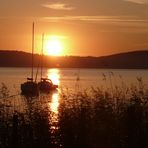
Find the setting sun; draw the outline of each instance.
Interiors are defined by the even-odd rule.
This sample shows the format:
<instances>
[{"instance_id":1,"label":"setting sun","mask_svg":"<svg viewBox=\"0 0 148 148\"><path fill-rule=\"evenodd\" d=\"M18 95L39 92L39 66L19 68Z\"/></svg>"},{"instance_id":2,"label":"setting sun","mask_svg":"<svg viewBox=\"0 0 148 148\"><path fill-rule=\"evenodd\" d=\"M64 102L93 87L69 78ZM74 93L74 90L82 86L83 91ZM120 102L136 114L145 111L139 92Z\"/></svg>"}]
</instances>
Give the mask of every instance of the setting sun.
<instances>
[{"instance_id":1,"label":"setting sun","mask_svg":"<svg viewBox=\"0 0 148 148\"><path fill-rule=\"evenodd\" d=\"M45 41L44 46L44 50L46 55L59 56L62 54L64 46L63 48L63 44L60 36L50 36L46 38Z\"/></svg>"}]
</instances>

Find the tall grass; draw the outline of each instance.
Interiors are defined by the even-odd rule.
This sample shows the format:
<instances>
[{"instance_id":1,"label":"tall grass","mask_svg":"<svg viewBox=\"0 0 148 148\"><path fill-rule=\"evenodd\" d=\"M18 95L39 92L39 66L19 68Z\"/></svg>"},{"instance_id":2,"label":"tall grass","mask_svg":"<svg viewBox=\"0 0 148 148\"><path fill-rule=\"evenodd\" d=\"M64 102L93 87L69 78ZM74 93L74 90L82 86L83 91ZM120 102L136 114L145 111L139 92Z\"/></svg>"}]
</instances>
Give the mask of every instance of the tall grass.
<instances>
[{"instance_id":1,"label":"tall grass","mask_svg":"<svg viewBox=\"0 0 148 148\"><path fill-rule=\"evenodd\" d=\"M90 91L70 94L63 94L61 104L59 110L59 124L61 136L61 140L63 147L69 148L78 147L99 148L97 147L106 148L123 148L132 147L137 148L144 147L148 147L148 143L147 139L148 133L148 91L143 83L141 78L137 78L138 82L138 86L125 87L125 85L117 86L112 85L111 89L105 88L107 89L94 88L92 87Z\"/></svg>"},{"instance_id":2,"label":"tall grass","mask_svg":"<svg viewBox=\"0 0 148 148\"><path fill-rule=\"evenodd\" d=\"M112 83L111 89L107 87L103 89L98 87L99 88L91 88L85 91L69 92L60 92L60 104L58 110L58 120L53 129L53 124L51 119L53 115L48 106L51 99L50 95L46 96L42 96L39 98L28 98L20 97L24 102L24 110L14 110L8 113L7 106L7 102L0 101L0 147L3 148L11 147L20 148L49 147L56 148L60 147L67 148L76 148L80 147L89 148L133 148L143 148L148 147L148 143L147 139L148 135L148 91L143 83L141 78L137 78L138 85L129 87L123 84L119 86L113 85L112 79L110 79L110 83Z\"/></svg>"}]
</instances>

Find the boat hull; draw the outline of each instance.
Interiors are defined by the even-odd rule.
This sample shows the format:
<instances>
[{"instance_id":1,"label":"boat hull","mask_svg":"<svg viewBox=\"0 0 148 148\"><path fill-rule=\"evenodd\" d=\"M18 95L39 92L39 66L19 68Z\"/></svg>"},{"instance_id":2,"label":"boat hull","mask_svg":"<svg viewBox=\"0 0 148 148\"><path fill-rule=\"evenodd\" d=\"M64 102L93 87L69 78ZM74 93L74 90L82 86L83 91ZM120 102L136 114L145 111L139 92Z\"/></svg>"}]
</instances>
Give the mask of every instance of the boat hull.
<instances>
[{"instance_id":1,"label":"boat hull","mask_svg":"<svg viewBox=\"0 0 148 148\"><path fill-rule=\"evenodd\" d=\"M39 91L42 93L49 93L53 92L57 90L58 86L53 84L49 81L42 81L38 83Z\"/></svg>"},{"instance_id":2,"label":"boat hull","mask_svg":"<svg viewBox=\"0 0 148 148\"><path fill-rule=\"evenodd\" d=\"M39 91L38 84L34 82L26 82L22 84L21 85L21 94L25 96L38 96L39 95Z\"/></svg>"}]
</instances>

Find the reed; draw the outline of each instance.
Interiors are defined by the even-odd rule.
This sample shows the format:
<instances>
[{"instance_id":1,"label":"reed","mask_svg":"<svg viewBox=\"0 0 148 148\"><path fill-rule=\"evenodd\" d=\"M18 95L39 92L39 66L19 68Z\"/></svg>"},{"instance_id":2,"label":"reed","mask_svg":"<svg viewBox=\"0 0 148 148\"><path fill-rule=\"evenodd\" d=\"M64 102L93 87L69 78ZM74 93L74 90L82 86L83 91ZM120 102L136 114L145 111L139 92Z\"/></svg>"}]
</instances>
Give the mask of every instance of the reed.
<instances>
[{"instance_id":1,"label":"reed","mask_svg":"<svg viewBox=\"0 0 148 148\"><path fill-rule=\"evenodd\" d=\"M86 90L73 92L63 91L60 94L60 102L58 110L58 120L53 129L53 124L51 119L53 114L49 109L49 104L51 99L50 95L46 96L42 96L39 98L33 98L35 99L21 97L23 107L23 111L20 109L16 109L11 112L11 108L13 108L13 103L9 103L11 107L8 107L8 101L4 101L0 100L0 147L5 148L13 147L17 148L49 147L53 147L74 148L79 147L92 148L96 148L100 147L105 148L127 148L131 147L138 148L143 148L148 147L148 143L147 139L148 135L148 91L141 78L137 78L137 86L133 85L129 87L123 84L118 86L114 85L113 78L109 78L112 84L111 89L107 87L103 89L99 87L92 87ZM0 88L0 93L2 90Z\"/></svg>"}]
</instances>

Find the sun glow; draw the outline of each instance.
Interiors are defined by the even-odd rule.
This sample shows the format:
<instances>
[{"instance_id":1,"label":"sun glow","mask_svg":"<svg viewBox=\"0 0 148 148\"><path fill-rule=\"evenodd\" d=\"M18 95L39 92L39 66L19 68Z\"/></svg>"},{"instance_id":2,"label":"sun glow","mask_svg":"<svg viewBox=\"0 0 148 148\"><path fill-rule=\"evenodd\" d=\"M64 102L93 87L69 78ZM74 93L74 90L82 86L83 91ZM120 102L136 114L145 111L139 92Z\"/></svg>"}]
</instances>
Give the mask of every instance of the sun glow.
<instances>
[{"instance_id":1,"label":"sun glow","mask_svg":"<svg viewBox=\"0 0 148 148\"><path fill-rule=\"evenodd\" d=\"M59 56L62 55L64 48L63 42L62 41L62 37L58 36L50 36L46 38L45 37L44 48L44 53L47 55L55 56Z\"/></svg>"}]
</instances>

